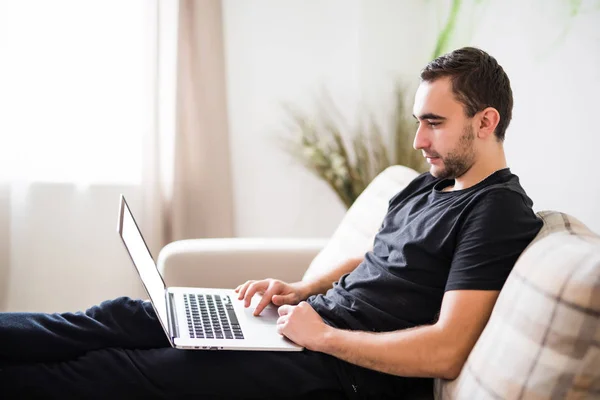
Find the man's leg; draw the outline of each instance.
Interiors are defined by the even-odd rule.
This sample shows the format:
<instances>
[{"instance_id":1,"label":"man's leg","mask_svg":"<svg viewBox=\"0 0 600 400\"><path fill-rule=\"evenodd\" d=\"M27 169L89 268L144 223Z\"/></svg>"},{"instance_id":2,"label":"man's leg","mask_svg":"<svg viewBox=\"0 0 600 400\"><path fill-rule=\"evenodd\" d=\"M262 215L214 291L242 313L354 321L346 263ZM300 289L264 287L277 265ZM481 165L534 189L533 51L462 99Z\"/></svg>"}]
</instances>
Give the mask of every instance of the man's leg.
<instances>
[{"instance_id":1,"label":"man's leg","mask_svg":"<svg viewBox=\"0 0 600 400\"><path fill-rule=\"evenodd\" d=\"M205 398L264 398L296 396L316 390L339 391L341 387L337 361L323 354L305 351L300 353L212 351L185 351L171 348L150 304L125 298L120 298L91 308L84 313L49 314L27 313L0 313L0 393L17 397L31 397L37 395L47 398L69 396L91 398L126 398L171 397L195 395Z\"/></svg>"},{"instance_id":2,"label":"man's leg","mask_svg":"<svg viewBox=\"0 0 600 400\"><path fill-rule=\"evenodd\" d=\"M140 350L120 349L106 349L93 351L71 361L17 365L6 367L0 373L0 393L7 393L24 398L30 398L38 395L47 398L63 397L115 399L126 398L145 398L255 399L292 398L316 391L342 392L342 385L338 376L334 360L326 355L309 351L292 352L214 351L181 350L170 348Z\"/></svg>"},{"instance_id":3,"label":"man's leg","mask_svg":"<svg viewBox=\"0 0 600 400\"><path fill-rule=\"evenodd\" d=\"M24 313L0 313L0 366L7 364L69 360L94 350L112 347L136 349L165 347L170 346L150 303L122 297L111 301L106 301L83 312L58 314Z\"/></svg>"}]
</instances>

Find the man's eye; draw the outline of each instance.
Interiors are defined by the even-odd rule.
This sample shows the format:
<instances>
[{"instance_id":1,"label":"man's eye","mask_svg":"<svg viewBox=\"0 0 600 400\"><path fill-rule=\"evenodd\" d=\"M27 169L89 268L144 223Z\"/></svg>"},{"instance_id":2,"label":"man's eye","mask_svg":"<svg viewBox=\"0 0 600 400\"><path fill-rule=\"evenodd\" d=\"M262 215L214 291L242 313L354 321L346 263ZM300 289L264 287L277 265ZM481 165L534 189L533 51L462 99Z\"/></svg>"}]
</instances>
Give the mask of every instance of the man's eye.
<instances>
[{"instance_id":1,"label":"man's eye","mask_svg":"<svg viewBox=\"0 0 600 400\"><path fill-rule=\"evenodd\" d=\"M424 122L428 125L432 127L434 127L440 125L440 122L436 122L430 121L425 120ZM415 123L417 125L418 125L422 122L417 120Z\"/></svg>"}]
</instances>

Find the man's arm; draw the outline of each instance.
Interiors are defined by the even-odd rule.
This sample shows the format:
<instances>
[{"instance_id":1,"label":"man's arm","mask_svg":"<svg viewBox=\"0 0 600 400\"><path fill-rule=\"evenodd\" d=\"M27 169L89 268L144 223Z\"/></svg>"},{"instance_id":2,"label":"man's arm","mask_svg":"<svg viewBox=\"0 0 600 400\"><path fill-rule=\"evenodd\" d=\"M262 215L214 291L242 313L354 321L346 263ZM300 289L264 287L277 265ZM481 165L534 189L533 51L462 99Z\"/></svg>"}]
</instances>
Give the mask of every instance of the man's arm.
<instances>
[{"instance_id":1,"label":"man's arm","mask_svg":"<svg viewBox=\"0 0 600 400\"><path fill-rule=\"evenodd\" d=\"M271 302L277 306L288 304L297 304L314 294L325 293L328 289L332 287L333 282L339 280L343 275L352 271L361 263L364 257L349 259L327 273L307 281L301 281L293 283L286 283L282 281L274 279L265 279L257 281L251 280L237 287L234 291L239 294L238 300L244 300L244 306L249 307L253 296L257 293L261 293L263 296L253 313L255 316L259 315L266 306Z\"/></svg>"},{"instance_id":2,"label":"man's arm","mask_svg":"<svg viewBox=\"0 0 600 400\"><path fill-rule=\"evenodd\" d=\"M333 283L339 280L344 274L349 273L356 269L364 259L364 257L355 257L347 260L325 274L314 278L305 282L306 292L304 299L308 298L310 295L319 294L324 294L332 287Z\"/></svg>"},{"instance_id":3,"label":"man's arm","mask_svg":"<svg viewBox=\"0 0 600 400\"><path fill-rule=\"evenodd\" d=\"M436 324L391 332L379 333L339 330L324 324L316 312L305 302L296 307L286 306L280 308L280 318L278 322L278 331L297 343L311 350L323 352L356 365L395 375L417 377L434 377L453 379L457 377L468 356L489 318L500 291L458 290L445 292L439 319Z\"/></svg>"}]
</instances>

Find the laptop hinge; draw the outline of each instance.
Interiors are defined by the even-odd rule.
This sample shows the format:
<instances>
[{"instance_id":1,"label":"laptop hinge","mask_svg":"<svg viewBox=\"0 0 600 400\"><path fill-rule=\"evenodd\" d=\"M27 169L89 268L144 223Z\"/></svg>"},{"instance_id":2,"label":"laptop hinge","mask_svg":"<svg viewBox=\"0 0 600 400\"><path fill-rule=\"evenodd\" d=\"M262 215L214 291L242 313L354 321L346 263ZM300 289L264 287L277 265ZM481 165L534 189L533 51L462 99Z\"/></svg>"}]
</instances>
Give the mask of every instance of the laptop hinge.
<instances>
[{"instance_id":1,"label":"laptop hinge","mask_svg":"<svg viewBox=\"0 0 600 400\"><path fill-rule=\"evenodd\" d=\"M169 328L170 333L173 338L179 338L179 331L176 316L175 301L175 297L173 293L167 291L167 309Z\"/></svg>"}]
</instances>

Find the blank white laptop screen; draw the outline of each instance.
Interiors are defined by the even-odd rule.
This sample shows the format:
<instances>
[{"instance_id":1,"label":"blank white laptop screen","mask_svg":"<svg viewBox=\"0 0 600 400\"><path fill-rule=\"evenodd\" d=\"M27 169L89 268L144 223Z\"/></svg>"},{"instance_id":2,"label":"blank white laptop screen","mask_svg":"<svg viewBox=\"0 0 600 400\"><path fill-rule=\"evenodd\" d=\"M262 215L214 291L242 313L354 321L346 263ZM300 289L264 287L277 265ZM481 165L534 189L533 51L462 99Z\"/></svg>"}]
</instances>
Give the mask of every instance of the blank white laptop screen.
<instances>
[{"instance_id":1,"label":"blank white laptop screen","mask_svg":"<svg viewBox=\"0 0 600 400\"><path fill-rule=\"evenodd\" d=\"M164 329L168 332L167 321L167 307L165 295L165 284L147 247L123 196L121 198L121 223L119 227L119 231L126 247L152 301Z\"/></svg>"}]
</instances>

